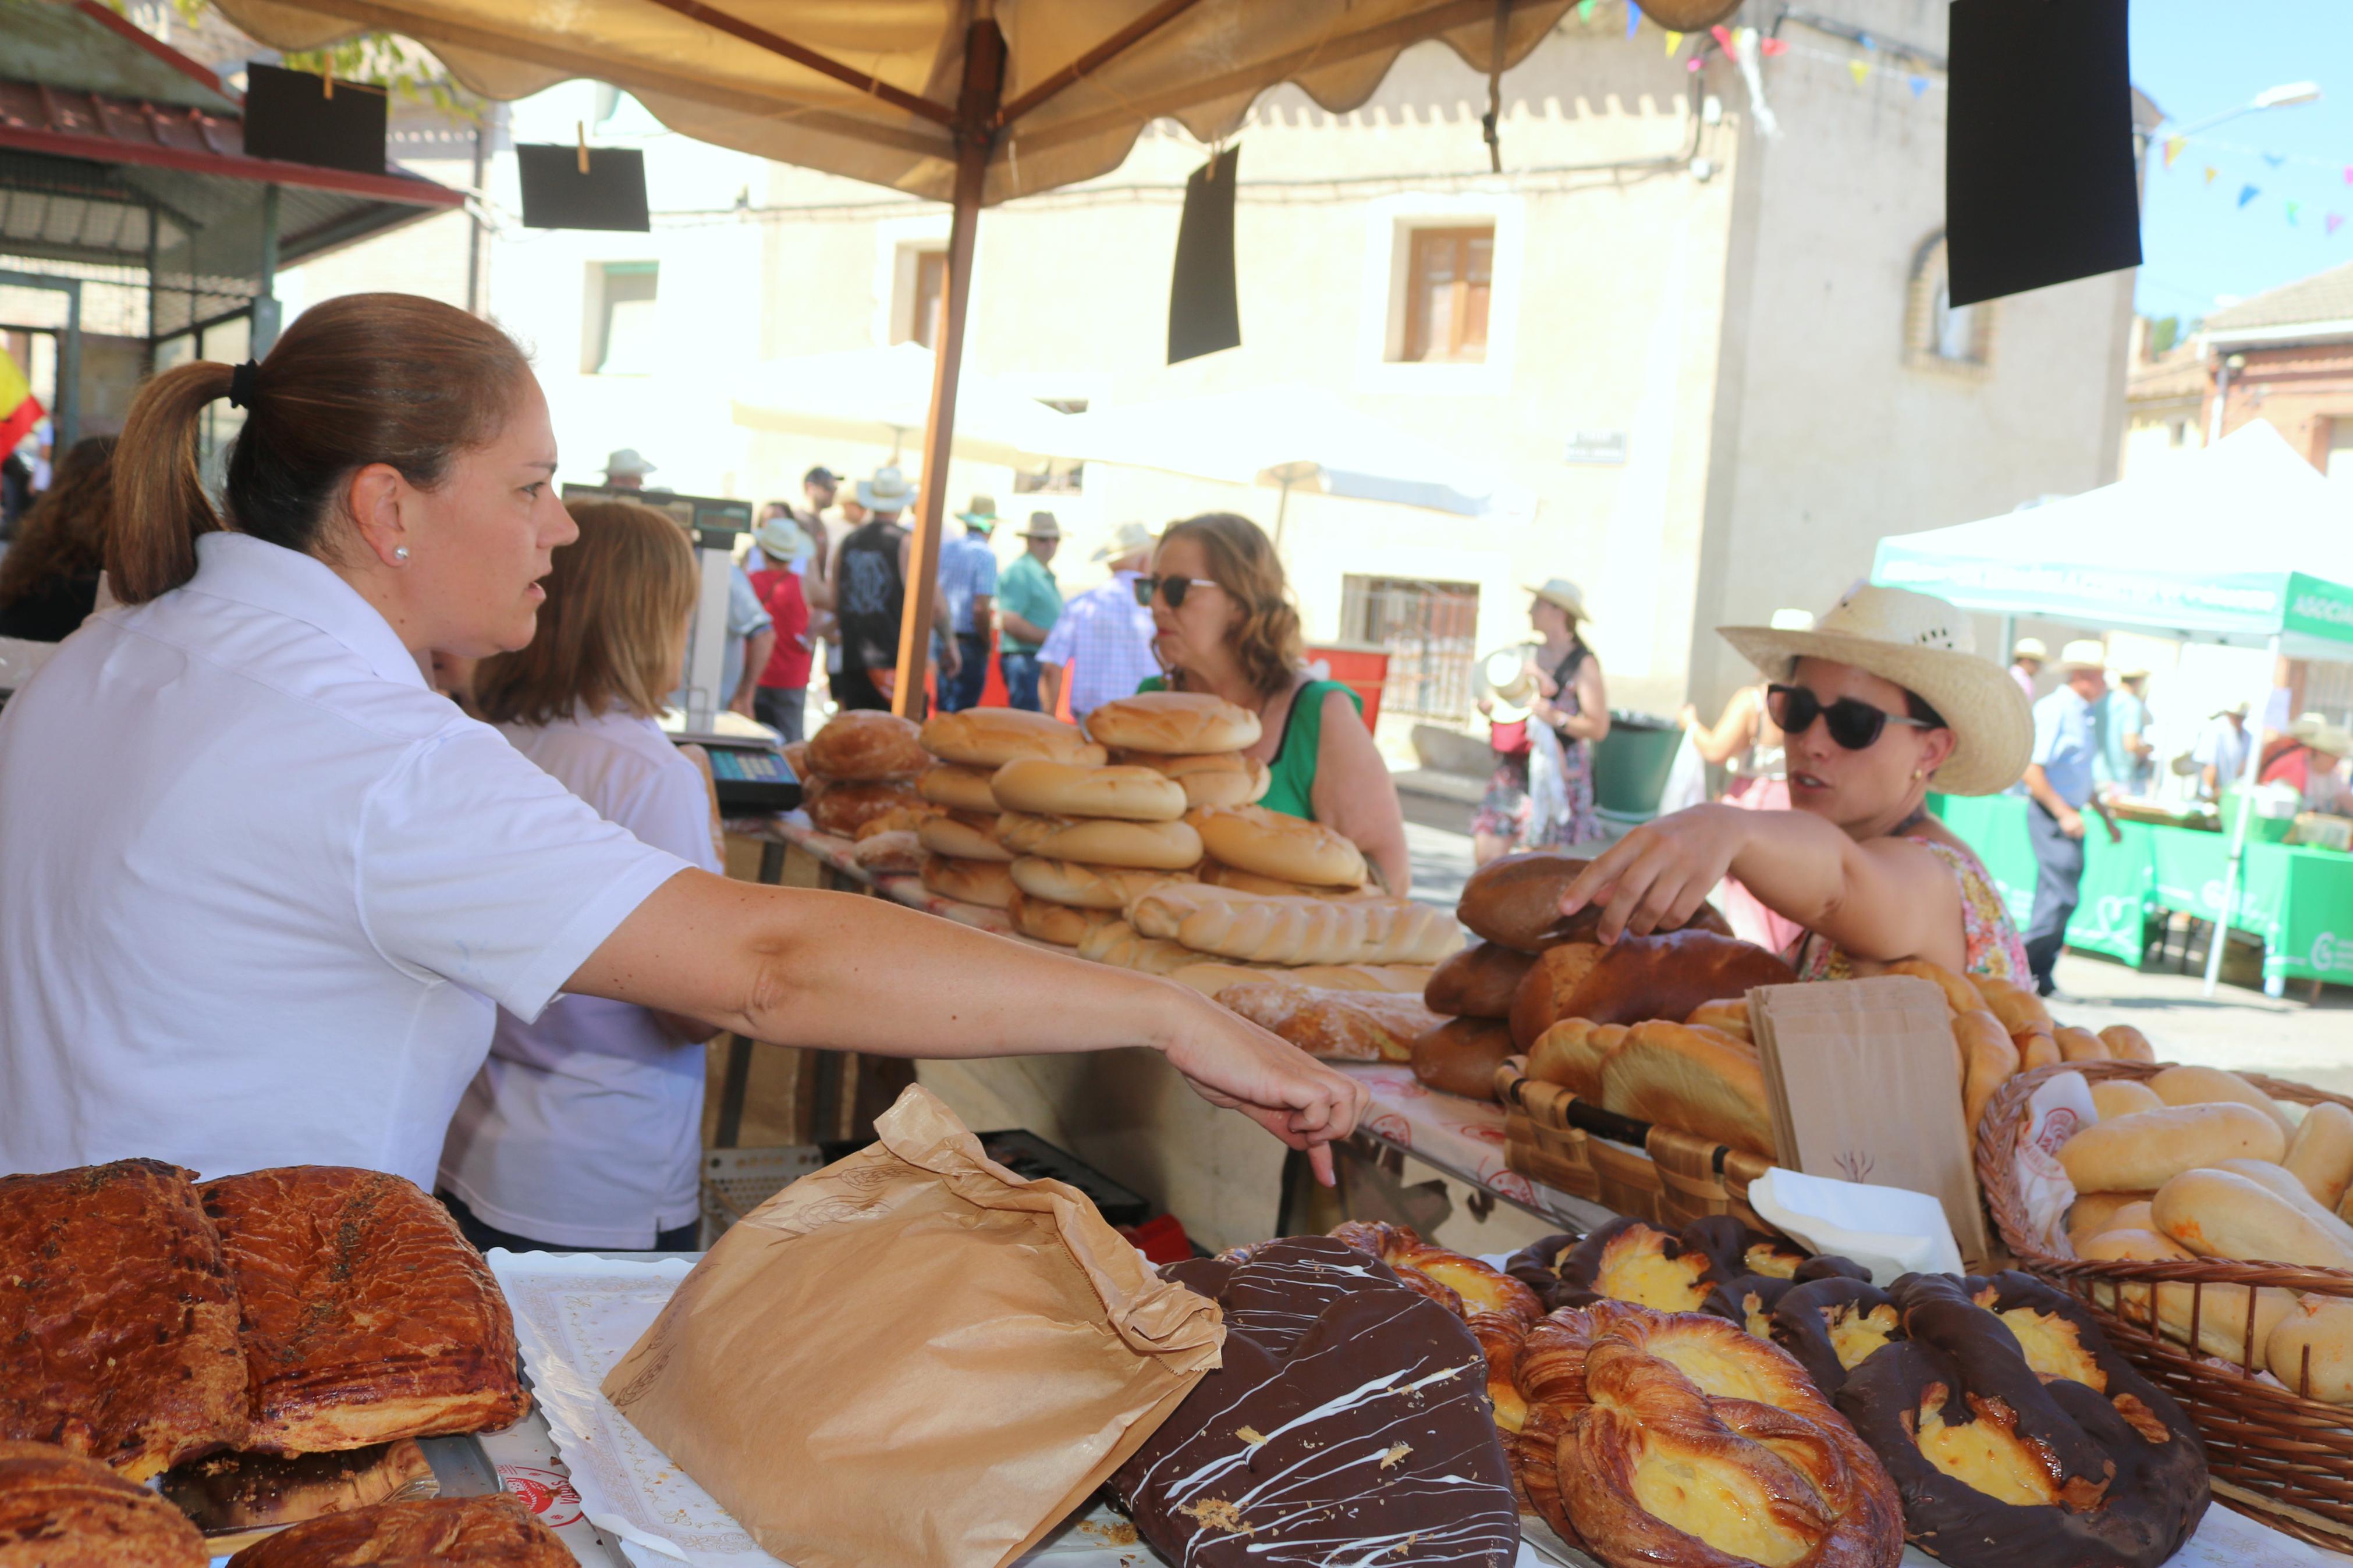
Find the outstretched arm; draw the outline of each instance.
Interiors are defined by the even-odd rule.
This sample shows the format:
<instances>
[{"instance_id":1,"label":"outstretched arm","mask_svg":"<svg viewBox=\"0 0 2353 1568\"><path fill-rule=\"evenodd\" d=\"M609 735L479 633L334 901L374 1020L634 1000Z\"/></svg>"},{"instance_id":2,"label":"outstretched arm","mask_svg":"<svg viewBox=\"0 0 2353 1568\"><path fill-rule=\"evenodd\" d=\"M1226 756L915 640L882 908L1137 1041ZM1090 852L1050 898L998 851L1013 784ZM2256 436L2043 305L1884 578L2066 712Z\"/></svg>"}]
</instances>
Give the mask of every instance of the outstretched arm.
<instances>
[{"instance_id":1,"label":"outstretched arm","mask_svg":"<svg viewBox=\"0 0 2353 1568\"><path fill-rule=\"evenodd\" d=\"M1350 1133L1369 1098L1361 1084L1176 983L1054 954L869 897L756 885L687 869L670 879L631 914L567 982L565 989L689 1016L769 1043L934 1058L1070 1053L1127 1046L1158 1049L1204 1098L1250 1115L1291 1147L1306 1150L1321 1178L1330 1181L1330 1142Z\"/></svg>"},{"instance_id":2,"label":"outstretched arm","mask_svg":"<svg viewBox=\"0 0 2353 1568\"><path fill-rule=\"evenodd\" d=\"M1725 875L1736 877L1766 907L1859 957L1890 962L1920 956L1959 971L1967 961L1957 886L1947 868L1926 847L1905 839L1883 837L1860 844L1831 824L1802 812L1756 812L1704 804L1642 825L1592 860L1571 885L1562 903L1565 915L1594 903L1603 907L1602 941L1682 926Z\"/></svg>"},{"instance_id":3,"label":"outstretched arm","mask_svg":"<svg viewBox=\"0 0 2353 1568\"><path fill-rule=\"evenodd\" d=\"M1738 690L1727 703L1715 727L1701 725L1695 713L1687 709L1683 726L1704 762L1721 766L1753 742L1762 708L1757 688L1751 686Z\"/></svg>"}]
</instances>

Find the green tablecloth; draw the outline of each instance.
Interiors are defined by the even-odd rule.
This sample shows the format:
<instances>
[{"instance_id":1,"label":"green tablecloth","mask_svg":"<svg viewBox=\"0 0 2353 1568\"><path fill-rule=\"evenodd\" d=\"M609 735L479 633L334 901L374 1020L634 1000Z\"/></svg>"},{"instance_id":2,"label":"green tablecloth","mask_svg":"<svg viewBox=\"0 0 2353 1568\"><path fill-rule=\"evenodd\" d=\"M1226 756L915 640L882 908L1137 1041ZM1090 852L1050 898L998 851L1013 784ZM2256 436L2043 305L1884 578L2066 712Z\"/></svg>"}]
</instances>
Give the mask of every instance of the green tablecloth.
<instances>
[{"instance_id":1,"label":"green tablecloth","mask_svg":"<svg viewBox=\"0 0 2353 1568\"><path fill-rule=\"evenodd\" d=\"M2223 834L2164 825L2122 822L2123 840L2112 845L2094 819L2089 826L2081 902L2067 929L2067 945L2142 965L2147 950L2146 921L2150 910L2173 910L2212 921L2219 917L2231 842ZM2266 984L2291 979L2321 979L2353 984L2353 857L2331 850L2250 841L2230 923L2263 942ZM2030 803L2017 795L1974 798L1931 796L1932 808L1978 853L2021 931L2031 916L2036 871L2025 824Z\"/></svg>"}]
</instances>

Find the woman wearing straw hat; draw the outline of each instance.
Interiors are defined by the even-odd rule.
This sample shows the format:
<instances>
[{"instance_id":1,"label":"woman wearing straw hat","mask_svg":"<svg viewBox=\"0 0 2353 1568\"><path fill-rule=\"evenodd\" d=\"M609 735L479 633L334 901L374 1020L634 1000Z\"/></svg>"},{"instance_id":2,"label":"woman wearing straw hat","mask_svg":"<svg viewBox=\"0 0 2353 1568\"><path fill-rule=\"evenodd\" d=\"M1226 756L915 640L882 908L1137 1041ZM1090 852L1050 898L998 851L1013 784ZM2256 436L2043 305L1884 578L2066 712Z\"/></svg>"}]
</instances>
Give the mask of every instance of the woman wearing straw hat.
<instances>
[{"instance_id":1,"label":"woman wearing straw hat","mask_svg":"<svg viewBox=\"0 0 2353 1568\"><path fill-rule=\"evenodd\" d=\"M1489 719L1496 764L1487 791L1472 820L1475 861L1481 866L1517 847L1548 847L1586 841L1602 836L1594 811L1591 750L1609 732L1609 718L1602 670L1578 631L1588 616L1578 585L1557 576L1527 590L1534 595L1529 620L1541 639L1539 647L1489 657L1483 675L1488 689L1477 705ZM1551 808L1540 813L1531 789L1531 763L1541 748L1543 760L1535 776Z\"/></svg>"},{"instance_id":2,"label":"woman wearing straw hat","mask_svg":"<svg viewBox=\"0 0 2353 1568\"><path fill-rule=\"evenodd\" d=\"M1680 926L1725 875L1736 877L1765 906L1803 928L1789 955L1805 979L1834 978L1858 973L1858 965L1922 957L1953 970L2022 982L2029 971L2018 934L1978 857L1925 808L1926 794L1990 795L2006 789L2022 775L2032 743L2032 722L2022 695L2002 668L1976 655L1968 620L1941 599L1865 584L1853 589L1808 633L1764 626L1722 628L1722 635L1767 676L1768 710L1785 735L1792 810L1763 813L1702 805L1638 827L1591 862L1564 897L1564 910L1603 905L1602 940Z\"/></svg>"}]
</instances>

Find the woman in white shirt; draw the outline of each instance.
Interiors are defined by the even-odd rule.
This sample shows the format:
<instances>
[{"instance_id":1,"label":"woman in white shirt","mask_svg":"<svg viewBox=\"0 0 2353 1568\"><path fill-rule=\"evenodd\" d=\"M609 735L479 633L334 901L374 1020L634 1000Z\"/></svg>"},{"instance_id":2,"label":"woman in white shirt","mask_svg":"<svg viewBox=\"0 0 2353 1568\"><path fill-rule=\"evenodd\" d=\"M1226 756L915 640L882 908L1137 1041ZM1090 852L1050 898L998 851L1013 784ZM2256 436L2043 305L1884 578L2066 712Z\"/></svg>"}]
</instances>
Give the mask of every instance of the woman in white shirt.
<instances>
[{"instance_id":1,"label":"woman in white shirt","mask_svg":"<svg viewBox=\"0 0 2353 1568\"><path fill-rule=\"evenodd\" d=\"M707 1025L620 1001L560 995L534 1023L500 1012L489 1058L462 1097L442 1152L439 1183L462 1227L478 1247L685 1250L695 1247ZM571 504L579 539L556 552L537 632L528 647L483 661L472 681L479 712L523 753L611 823L708 872L718 872L710 796L700 770L659 729L663 693L678 687L699 583L691 549L675 522L647 507L619 500Z\"/></svg>"},{"instance_id":2,"label":"woman in white shirt","mask_svg":"<svg viewBox=\"0 0 2353 1568\"><path fill-rule=\"evenodd\" d=\"M577 532L552 488L557 451L544 397L512 341L464 311L407 295L331 299L303 313L259 366L194 363L163 372L140 391L119 447L108 573L121 605L97 613L0 711L0 1171L38 1172L136 1155L173 1161L208 1175L303 1162L368 1166L429 1185L457 1100L488 1053L496 1006L534 1021L560 992L623 1001L774 1043L938 1058L1151 1047L1212 1100L1240 1109L1324 1168L1365 1105L1362 1087L1175 984L1050 954L873 899L731 882L630 836L427 687L418 661L427 649L480 658L529 644L554 551ZM198 420L219 397L247 410L217 514L197 468Z\"/></svg>"}]
</instances>

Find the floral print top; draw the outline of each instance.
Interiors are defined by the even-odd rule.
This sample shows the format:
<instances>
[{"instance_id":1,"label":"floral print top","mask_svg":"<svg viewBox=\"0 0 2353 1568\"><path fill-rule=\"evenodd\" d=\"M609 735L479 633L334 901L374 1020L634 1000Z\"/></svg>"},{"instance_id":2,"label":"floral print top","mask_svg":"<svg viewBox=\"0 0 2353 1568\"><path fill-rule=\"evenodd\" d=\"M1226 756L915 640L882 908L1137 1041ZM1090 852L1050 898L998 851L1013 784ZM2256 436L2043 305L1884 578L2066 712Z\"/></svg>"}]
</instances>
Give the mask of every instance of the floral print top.
<instances>
[{"instance_id":1,"label":"floral print top","mask_svg":"<svg viewBox=\"0 0 2353 1568\"><path fill-rule=\"evenodd\" d=\"M1950 867L1958 883L1968 972L2023 984L2032 984L2022 942L1987 869L1970 850L1921 835L1900 836L1925 847ZM1799 937L1787 955L1802 981L1852 978L1855 973L1852 958L1830 941L1807 932Z\"/></svg>"}]
</instances>

